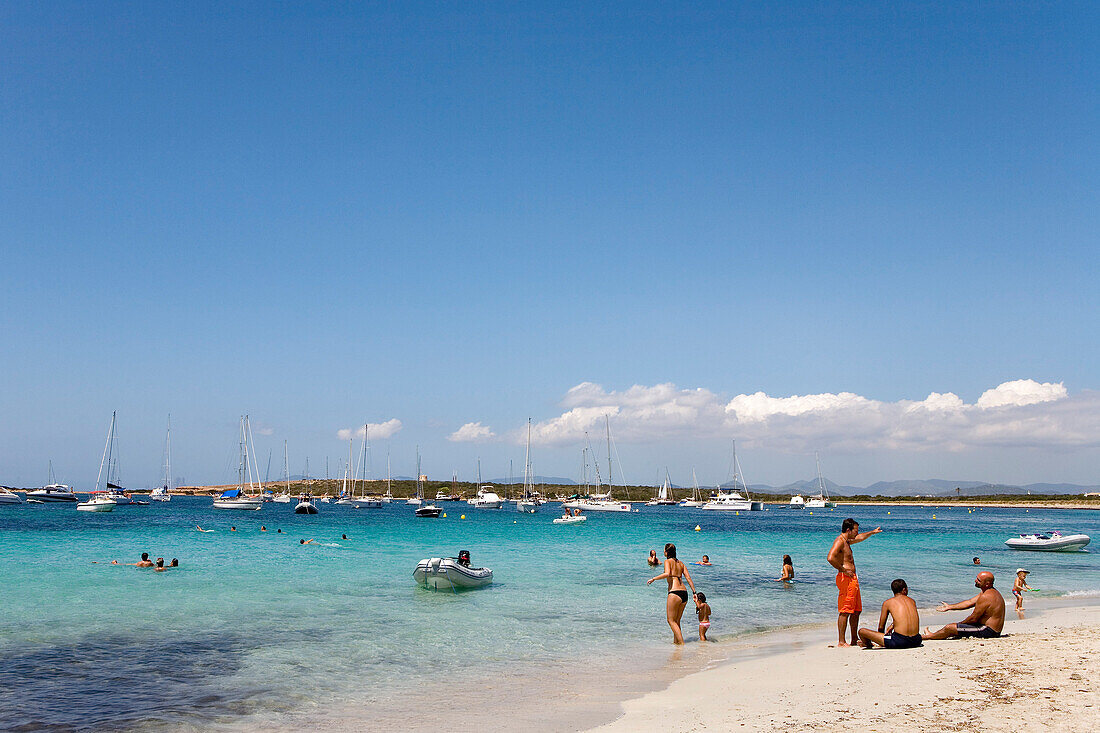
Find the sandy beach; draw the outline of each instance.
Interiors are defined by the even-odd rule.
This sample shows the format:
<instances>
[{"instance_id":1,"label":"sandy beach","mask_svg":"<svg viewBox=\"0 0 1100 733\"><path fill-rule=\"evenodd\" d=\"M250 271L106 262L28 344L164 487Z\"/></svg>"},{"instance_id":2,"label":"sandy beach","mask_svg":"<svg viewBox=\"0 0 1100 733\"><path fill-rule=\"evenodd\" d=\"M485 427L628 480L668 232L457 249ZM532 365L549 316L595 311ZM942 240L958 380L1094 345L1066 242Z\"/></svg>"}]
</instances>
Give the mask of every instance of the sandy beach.
<instances>
[{"instance_id":1,"label":"sandy beach","mask_svg":"<svg viewBox=\"0 0 1100 733\"><path fill-rule=\"evenodd\" d=\"M915 731L1008 731L1036 725L1055 731L1092 731L1100 728L1100 639L1100 606L1046 608L1018 621L1011 610L1002 639L928 642L920 649L899 651L846 649L827 646L833 638L826 628L807 634L792 651L745 660L753 646L775 643L772 633L731 655L736 661L678 679L667 688L624 703L622 716L612 723L593 729L605 733L621 731L692 731L715 730L791 731L890 730L903 725ZM922 611L922 624L936 627L962 618L964 614ZM863 625L874 626L878 614L865 612Z\"/></svg>"}]
</instances>

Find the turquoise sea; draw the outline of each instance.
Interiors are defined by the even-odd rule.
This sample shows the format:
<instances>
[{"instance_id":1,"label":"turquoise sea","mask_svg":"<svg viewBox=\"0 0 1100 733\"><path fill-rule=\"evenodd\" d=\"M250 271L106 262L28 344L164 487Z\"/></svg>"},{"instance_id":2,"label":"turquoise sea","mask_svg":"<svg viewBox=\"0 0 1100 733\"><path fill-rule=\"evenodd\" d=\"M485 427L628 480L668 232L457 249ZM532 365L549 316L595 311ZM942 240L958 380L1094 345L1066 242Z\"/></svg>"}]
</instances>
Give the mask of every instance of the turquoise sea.
<instances>
[{"instance_id":1,"label":"turquoise sea","mask_svg":"<svg viewBox=\"0 0 1100 733\"><path fill-rule=\"evenodd\" d=\"M1001 544L1016 533L1045 530L1088 533L1100 542L1100 511L858 506L800 512L783 507L738 515L677 508L640 507L634 515L592 513L584 526L555 526L556 503L533 515L445 503L446 519L417 519L403 502L372 510L322 504L318 516L295 516L290 505L269 503L259 512L215 511L209 498L176 497L168 504L119 508L108 514L81 514L71 505L0 505L0 730L96 730L286 726L321 727L324 720L388 721L398 716L426 723L448 712L424 699L446 689L564 689L574 675L582 686L667 662L672 639L664 619L664 581L648 586L647 552L674 541L686 562L710 554L714 567L688 566L714 610L712 635L720 643L750 631L835 620L834 572L824 558L844 516L855 516L864 531L881 525L884 532L855 547L868 625L873 625L892 578L904 577L921 607L971 596L975 554L997 575L998 588L1008 597L1015 568L1026 565L1038 596L1100 596L1100 562L1096 553L1020 553ZM474 564L494 568L495 583L487 589L454 595L417 588L410 573L421 557L456 554L470 549ZM143 551L182 563L167 573L108 565L109 561L135 562ZM776 582L783 553L793 555L797 582L787 588ZM684 624L690 652L696 629L690 610ZM497 697L482 704L506 710L509 701Z\"/></svg>"}]
</instances>

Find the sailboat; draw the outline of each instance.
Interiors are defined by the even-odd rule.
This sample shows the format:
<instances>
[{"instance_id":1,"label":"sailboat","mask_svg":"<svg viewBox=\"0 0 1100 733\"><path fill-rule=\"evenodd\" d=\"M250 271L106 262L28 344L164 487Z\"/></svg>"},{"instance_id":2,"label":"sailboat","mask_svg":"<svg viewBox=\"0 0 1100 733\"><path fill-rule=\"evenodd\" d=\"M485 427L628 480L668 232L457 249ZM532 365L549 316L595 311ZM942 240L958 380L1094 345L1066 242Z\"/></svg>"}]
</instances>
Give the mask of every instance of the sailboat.
<instances>
[{"instance_id":1,"label":"sailboat","mask_svg":"<svg viewBox=\"0 0 1100 733\"><path fill-rule=\"evenodd\" d=\"M425 503L423 497L423 489L421 469L421 461L418 446L417 449L417 460L416 501L417 507L414 513L416 517L429 518L438 518L443 511L432 503ZM408 503L414 503L411 498Z\"/></svg>"},{"instance_id":2,"label":"sailboat","mask_svg":"<svg viewBox=\"0 0 1100 733\"><path fill-rule=\"evenodd\" d=\"M517 511L524 513L536 513L540 502L533 494L530 457L531 420L529 417L527 443L525 454L525 463L523 493L521 498L517 502Z\"/></svg>"},{"instance_id":3,"label":"sailboat","mask_svg":"<svg viewBox=\"0 0 1100 733\"><path fill-rule=\"evenodd\" d=\"M351 466L353 447L353 439L349 439L349 454L348 461L345 467L343 482L340 494L335 503L337 504L350 505L354 488L354 477L352 480L352 487L349 491L349 475L351 471ZM358 472L358 465L356 468L356 476ZM364 439L364 448L365 446L365 437Z\"/></svg>"},{"instance_id":4,"label":"sailboat","mask_svg":"<svg viewBox=\"0 0 1100 733\"><path fill-rule=\"evenodd\" d=\"M366 451L368 436L369 424L364 425L364 437L360 455L352 485L351 495L349 503L356 508L380 508L384 505L381 498L367 496L366 491L368 471L366 466L370 456ZM359 481L360 468L362 468L362 488L358 497L355 496L355 491Z\"/></svg>"},{"instance_id":5,"label":"sailboat","mask_svg":"<svg viewBox=\"0 0 1100 733\"><path fill-rule=\"evenodd\" d=\"M483 485L481 476L480 459L478 461L478 489L475 497L467 500L468 505L476 508L491 509L500 509L503 505L503 501L495 491L495 487L491 485Z\"/></svg>"},{"instance_id":6,"label":"sailboat","mask_svg":"<svg viewBox=\"0 0 1100 733\"><path fill-rule=\"evenodd\" d=\"M392 475L389 451L387 451L387 478L386 485L387 489L381 500L384 504L388 504L392 502L393 498L391 487Z\"/></svg>"},{"instance_id":7,"label":"sailboat","mask_svg":"<svg viewBox=\"0 0 1100 733\"><path fill-rule=\"evenodd\" d=\"M665 477L663 482L656 494L655 498L645 503L648 506L675 506L677 502L672 496L672 492L670 478L666 467Z\"/></svg>"},{"instance_id":8,"label":"sailboat","mask_svg":"<svg viewBox=\"0 0 1100 733\"><path fill-rule=\"evenodd\" d=\"M837 505L831 500L828 494L828 490L822 475L820 465L819 453L815 450L815 458L817 470L818 488L818 493L805 500L805 508L832 508Z\"/></svg>"},{"instance_id":9,"label":"sailboat","mask_svg":"<svg viewBox=\"0 0 1100 733\"><path fill-rule=\"evenodd\" d=\"M292 498L290 492L289 465L288 458L287 441L284 439L284 479L286 483L286 489L280 493L273 496L270 500L276 503L290 503Z\"/></svg>"},{"instance_id":10,"label":"sailboat","mask_svg":"<svg viewBox=\"0 0 1100 733\"><path fill-rule=\"evenodd\" d=\"M165 452L166 456L165 469L165 480L163 486L154 488L150 493L149 497L150 501L166 502L170 501L171 477L171 459L170 436L170 416L169 414L166 438L166 443Z\"/></svg>"},{"instance_id":11,"label":"sailboat","mask_svg":"<svg viewBox=\"0 0 1100 733\"><path fill-rule=\"evenodd\" d=\"M248 439L250 435L248 416L241 417L239 435L239 455L238 484L236 488L225 491L213 501L214 508L232 510L260 510L264 503L260 495L253 477L252 459L250 459ZM248 489L252 494L246 493L245 482L247 477ZM253 449L251 458L255 458Z\"/></svg>"},{"instance_id":12,"label":"sailboat","mask_svg":"<svg viewBox=\"0 0 1100 733\"><path fill-rule=\"evenodd\" d=\"M105 496L116 503L116 506L124 506L147 505L149 502L134 500L120 484L119 471L119 463L117 446L113 445L117 442L117 435L114 431L116 426L113 412L112 423L112 435L110 439L113 446L114 458L108 455Z\"/></svg>"},{"instance_id":13,"label":"sailboat","mask_svg":"<svg viewBox=\"0 0 1100 733\"><path fill-rule=\"evenodd\" d=\"M727 489L717 486L717 495L702 506L703 510L754 511L763 511L763 502L752 500L747 484L744 479L739 462L736 455L736 446L734 441L731 458L731 469L733 473L732 487ZM737 490L739 483L744 492L744 496Z\"/></svg>"},{"instance_id":14,"label":"sailboat","mask_svg":"<svg viewBox=\"0 0 1100 733\"><path fill-rule=\"evenodd\" d=\"M56 483L51 461L49 461L48 483L42 488L26 492L25 496L28 502L38 503L53 502L75 502L79 501L71 487L67 485Z\"/></svg>"},{"instance_id":15,"label":"sailboat","mask_svg":"<svg viewBox=\"0 0 1100 733\"><path fill-rule=\"evenodd\" d=\"M587 497L563 503L563 508L572 509L580 509L588 511L615 512L628 513L632 511L632 505L627 502L618 502L612 498L613 485L612 472L612 459L611 440L609 424L609 416L605 415L608 457L608 490L603 495L599 493L601 479L597 460L593 456L593 465L595 469L595 483L596 493L592 494Z\"/></svg>"},{"instance_id":16,"label":"sailboat","mask_svg":"<svg viewBox=\"0 0 1100 733\"><path fill-rule=\"evenodd\" d=\"M698 508L703 506L705 502L701 500L699 487L697 481L695 469L692 469L693 488L691 497L682 499L677 506L689 508Z\"/></svg>"},{"instance_id":17,"label":"sailboat","mask_svg":"<svg viewBox=\"0 0 1100 733\"><path fill-rule=\"evenodd\" d=\"M103 477L103 472L105 461L108 467L108 479L110 475L110 467L113 454L113 446L116 416L113 411L111 421L103 453L95 487L88 501L77 503L77 510L87 512L112 512L116 506L116 502L107 496L106 492L100 490L100 481ZM107 486L111 485L108 480Z\"/></svg>"}]
</instances>

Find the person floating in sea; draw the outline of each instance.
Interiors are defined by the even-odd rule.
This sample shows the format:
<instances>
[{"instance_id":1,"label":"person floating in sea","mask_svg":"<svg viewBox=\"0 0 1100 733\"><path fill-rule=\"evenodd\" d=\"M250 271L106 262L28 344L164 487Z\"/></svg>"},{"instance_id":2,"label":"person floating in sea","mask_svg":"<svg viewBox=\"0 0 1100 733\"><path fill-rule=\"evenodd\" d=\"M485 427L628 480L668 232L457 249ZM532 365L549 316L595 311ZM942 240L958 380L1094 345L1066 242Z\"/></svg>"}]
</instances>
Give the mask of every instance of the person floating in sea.
<instances>
[{"instance_id":1,"label":"person floating in sea","mask_svg":"<svg viewBox=\"0 0 1100 733\"><path fill-rule=\"evenodd\" d=\"M202 526L196 525L196 529L201 532L212 532L216 531L212 529L204 529L200 527Z\"/></svg>"},{"instance_id":2,"label":"person floating in sea","mask_svg":"<svg viewBox=\"0 0 1100 733\"><path fill-rule=\"evenodd\" d=\"M980 566L981 564L980 558L976 556L977 557L973 557L972 564L976 566Z\"/></svg>"},{"instance_id":3,"label":"person floating in sea","mask_svg":"<svg viewBox=\"0 0 1100 733\"><path fill-rule=\"evenodd\" d=\"M1023 568L1019 568L1016 572L1016 577L1014 581L1012 592L1015 597L1015 609L1019 616L1022 617L1023 607L1023 591L1033 591L1028 585L1026 581L1026 576L1031 572Z\"/></svg>"},{"instance_id":4,"label":"person floating in sea","mask_svg":"<svg viewBox=\"0 0 1100 733\"><path fill-rule=\"evenodd\" d=\"M163 557L157 559L155 566L155 572L163 572L167 569L165 566L165 561Z\"/></svg>"},{"instance_id":5,"label":"person floating in sea","mask_svg":"<svg viewBox=\"0 0 1100 733\"><path fill-rule=\"evenodd\" d=\"M842 523L842 529L827 555L828 563L838 570L835 581L838 589L838 647L845 647L858 644L858 621L862 609L860 589L851 545L862 541L882 531L880 527L865 533L859 533L859 524L852 518L846 518ZM850 627L851 645L845 642L845 626Z\"/></svg>"},{"instance_id":6,"label":"person floating in sea","mask_svg":"<svg viewBox=\"0 0 1100 733\"><path fill-rule=\"evenodd\" d=\"M230 531L234 531L233 532L237 531L237 528L235 526L231 526L231 527Z\"/></svg>"},{"instance_id":7,"label":"person floating in sea","mask_svg":"<svg viewBox=\"0 0 1100 733\"><path fill-rule=\"evenodd\" d=\"M701 561L696 562L692 564L703 566L710 566L714 565L710 562L709 555L704 554Z\"/></svg>"},{"instance_id":8,"label":"person floating in sea","mask_svg":"<svg viewBox=\"0 0 1100 733\"><path fill-rule=\"evenodd\" d=\"M666 599L666 610L667 620L674 636L674 643L679 645L684 643L682 632L680 624L688 599L688 594L683 582L685 578L695 596L695 587L685 564L676 558L676 546L669 542L665 547L665 569L663 573L648 580L647 585L661 579L667 579L668 585L668 593Z\"/></svg>"},{"instance_id":9,"label":"person floating in sea","mask_svg":"<svg viewBox=\"0 0 1100 733\"><path fill-rule=\"evenodd\" d=\"M143 568L149 567L153 567L154 563L149 559L149 554L145 552L141 554L141 558L139 562L130 564L136 567Z\"/></svg>"},{"instance_id":10,"label":"person floating in sea","mask_svg":"<svg viewBox=\"0 0 1100 733\"><path fill-rule=\"evenodd\" d=\"M315 540L311 538L311 539L307 540L303 539L300 540L300 545L307 545L311 544L315 542Z\"/></svg>"},{"instance_id":11,"label":"person floating in sea","mask_svg":"<svg viewBox=\"0 0 1100 733\"><path fill-rule=\"evenodd\" d=\"M994 575L987 571L981 571L976 577L974 585L979 589L979 594L970 599L953 604L942 603L937 610L941 612L957 610L975 609L964 621L947 625L934 633L927 629L922 638L926 640L939 640L953 638L995 638L1000 637L1005 622L1005 605L1003 597L994 587Z\"/></svg>"},{"instance_id":12,"label":"person floating in sea","mask_svg":"<svg viewBox=\"0 0 1100 733\"><path fill-rule=\"evenodd\" d=\"M650 566L658 566L660 563L655 550L651 550L648 557L647 561Z\"/></svg>"},{"instance_id":13,"label":"person floating in sea","mask_svg":"<svg viewBox=\"0 0 1100 733\"><path fill-rule=\"evenodd\" d=\"M342 534L341 537L342 540L347 540L349 539L346 534Z\"/></svg>"},{"instance_id":14,"label":"person floating in sea","mask_svg":"<svg viewBox=\"0 0 1100 733\"><path fill-rule=\"evenodd\" d=\"M265 532L267 531L266 526L262 525L261 526L260 530L261 532Z\"/></svg>"},{"instance_id":15,"label":"person floating in sea","mask_svg":"<svg viewBox=\"0 0 1100 733\"><path fill-rule=\"evenodd\" d=\"M875 644L890 649L901 649L919 647L922 643L918 610L914 601L908 597L908 588L904 579L896 579L891 584L891 589L894 595L882 604L877 632L867 628L859 628L858 634L862 647L869 649ZM887 627L888 618L892 618L892 623Z\"/></svg>"},{"instance_id":16,"label":"person floating in sea","mask_svg":"<svg viewBox=\"0 0 1100 733\"><path fill-rule=\"evenodd\" d=\"M784 555L782 564L781 577L776 581L787 583L793 581L794 573L793 562L790 555Z\"/></svg>"},{"instance_id":17,"label":"person floating in sea","mask_svg":"<svg viewBox=\"0 0 1100 733\"><path fill-rule=\"evenodd\" d=\"M179 567L179 563L178 559L174 558L173 558L170 563L169 567L170 567L174 568Z\"/></svg>"},{"instance_id":18,"label":"person floating in sea","mask_svg":"<svg viewBox=\"0 0 1100 733\"><path fill-rule=\"evenodd\" d=\"M707 641L706 634L710 627L710 622L711 608L707 602L705 594L701 592L696 594L697 608L697 613L699 620L699 635L700 641Z\"/></svg>"}]
</instances>

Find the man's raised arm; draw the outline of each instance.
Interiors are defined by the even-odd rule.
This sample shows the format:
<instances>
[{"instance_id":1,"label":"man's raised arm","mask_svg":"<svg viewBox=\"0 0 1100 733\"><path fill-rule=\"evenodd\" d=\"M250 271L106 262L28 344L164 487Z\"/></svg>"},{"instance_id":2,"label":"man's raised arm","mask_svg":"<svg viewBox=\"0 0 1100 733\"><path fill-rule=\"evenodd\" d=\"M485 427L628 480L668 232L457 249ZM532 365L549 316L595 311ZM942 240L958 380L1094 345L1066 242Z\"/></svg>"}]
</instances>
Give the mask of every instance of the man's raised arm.
<instances>
[{"instance_id":1,"label":"man's raised arm","mask_svg":"<svg viewBox=\"0 0 1100 733\"><path fill-rule=\"evenodd\" d=\"M875 529L868 532L862 533L857 534L854 539L850 540L850 544L861 542L866 539L873 535L882 532L881 527L876 527Z\"/></svg>"}]
</instances>

